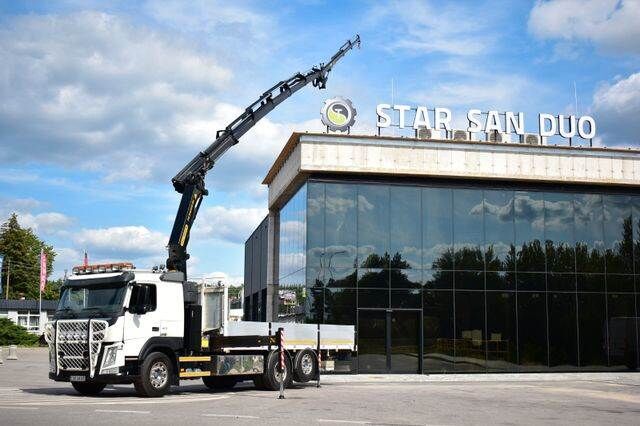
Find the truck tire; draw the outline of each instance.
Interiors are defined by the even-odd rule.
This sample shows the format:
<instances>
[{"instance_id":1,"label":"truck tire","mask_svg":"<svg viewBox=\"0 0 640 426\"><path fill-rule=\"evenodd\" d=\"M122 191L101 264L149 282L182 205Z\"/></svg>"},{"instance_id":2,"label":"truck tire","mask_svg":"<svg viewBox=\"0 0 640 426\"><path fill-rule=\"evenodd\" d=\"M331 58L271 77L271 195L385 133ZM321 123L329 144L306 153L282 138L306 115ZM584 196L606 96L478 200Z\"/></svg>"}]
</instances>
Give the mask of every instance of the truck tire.
<instances>
[{"instance_id":1,"label":"truck tire","mask_svg":"<svg viewBox=\"0 0 640 426\"><path fill-rule=\"evenodd\" d=\"M83 395L90 396L94 396L99 394L107 385L103 383L79 382L72 382L73 388L78 392Z\"/></svg>"},{"instance_id":2,"label":"truck tire","mask_svg":"<svg viewBox=\"0 0 640 426\"><path fill-rule=\"evenodd\" d=\"M237 378L230 376L209 376L202 378L204 384L207 388L215 390L225 390L232 389L237 383Z\"/></svg>"},{"instance_id":3,"label":"truck tire","mask_svg":"<svg viewBox=\"0 0 640 426\"><path fill-rule=\"evenodd\" d=\"M317 376L317 358L314 351L308 348L296 353L293 364L293 378L296 382L305 383L316 378Z\"/></svg>"},{"instance_id":4,"label":"truck tire","mask_svg":"<svg viewBox=\"0 0 640 426\"><path fill-rule=\"evenodd\" d=\"M262 379L265 389L275 391L280 389L280 373L278 373L279 355L278 350L273 350L268 354L265 369ZM291 362L288 355L285 353L285 362L284 381L285 388L290 386L292 382L291 366Z\"/></svg>"},{"instance_id":5,"label":"truck tire","mask_svg":"<svg viewBox=\"0 0 640 426\"><path fill-rule=\"evenodd\" d=\"M151 352L145 359L142 364L140 371L140 375L134 382L134 387L139 395L145 397L160 397L164 395L168 392L171 385L172 373L172 362L163 352Z\"/></svg>"}]
</instances>

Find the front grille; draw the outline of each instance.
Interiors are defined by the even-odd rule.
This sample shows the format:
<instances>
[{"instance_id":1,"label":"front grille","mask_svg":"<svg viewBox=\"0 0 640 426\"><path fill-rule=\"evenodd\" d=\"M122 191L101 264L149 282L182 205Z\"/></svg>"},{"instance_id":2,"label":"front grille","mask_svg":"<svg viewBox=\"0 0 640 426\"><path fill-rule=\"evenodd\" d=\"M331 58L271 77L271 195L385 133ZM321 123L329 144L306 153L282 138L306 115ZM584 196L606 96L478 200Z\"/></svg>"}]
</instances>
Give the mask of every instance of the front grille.
<instances>
[{"instance_id":1,"label":"front grille","mask_svg":"<svg viewBox=\"0 0 640 426\"><path fill-rule=\"evenodd\" d=\"M102 320L58 320L56 323L54 344L56 363L58 371L89 371L92 378L95 370L102 343L105 337L108 324Z\"/></svg>"}]
</instances>

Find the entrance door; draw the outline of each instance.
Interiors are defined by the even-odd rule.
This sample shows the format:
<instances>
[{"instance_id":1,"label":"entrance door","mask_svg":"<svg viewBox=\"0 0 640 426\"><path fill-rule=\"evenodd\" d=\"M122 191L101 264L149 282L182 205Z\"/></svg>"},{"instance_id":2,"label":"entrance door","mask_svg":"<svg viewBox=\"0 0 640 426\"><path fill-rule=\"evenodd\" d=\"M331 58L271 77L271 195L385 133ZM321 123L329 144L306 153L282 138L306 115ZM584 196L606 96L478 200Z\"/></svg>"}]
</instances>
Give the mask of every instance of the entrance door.
<instances>
[{"instance_id":1,"label":"entrance door","mask_svg":"<svg viewBox=\"0 0 640 426\"><path fill-rule=\"evenodd\" d=\"M421 310L408 310L358 309L358 373L420 373L422 360L420 339L421 333L420 328Z\"/></svg>"}]
</instances>

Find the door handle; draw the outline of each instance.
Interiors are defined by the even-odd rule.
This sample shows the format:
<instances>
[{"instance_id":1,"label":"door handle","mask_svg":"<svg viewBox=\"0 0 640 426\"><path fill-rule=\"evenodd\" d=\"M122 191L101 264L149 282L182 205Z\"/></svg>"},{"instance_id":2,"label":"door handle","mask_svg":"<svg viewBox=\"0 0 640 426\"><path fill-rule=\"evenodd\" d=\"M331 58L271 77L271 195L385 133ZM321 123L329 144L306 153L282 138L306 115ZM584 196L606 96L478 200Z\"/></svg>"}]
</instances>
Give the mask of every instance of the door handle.
<instances>
[{"instance_id":1,"label":"door handle","mask_svg":"<svg viewBox=\"0 0 640 426\"><path fill-rule=\"evenodd\" d=\"M152 327L152 331L155 332L159 331L159 327Z\"/></svg>"}]
</instances>

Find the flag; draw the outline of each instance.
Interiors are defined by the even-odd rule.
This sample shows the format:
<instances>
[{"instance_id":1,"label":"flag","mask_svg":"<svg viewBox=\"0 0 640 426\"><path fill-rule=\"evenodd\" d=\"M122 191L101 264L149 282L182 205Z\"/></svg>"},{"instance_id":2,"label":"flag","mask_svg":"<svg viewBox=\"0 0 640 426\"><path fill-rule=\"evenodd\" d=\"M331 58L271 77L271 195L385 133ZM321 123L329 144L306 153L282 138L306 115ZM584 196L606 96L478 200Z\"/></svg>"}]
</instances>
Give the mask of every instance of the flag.
<instances>
[{"instance_id":1,"label":"flag","mask_svg":"<svg viewBox=\"0 0 640 426\"><path fill-rule=\"evenodd\" d=\"M45 290L47 273L47 261L46 254L43 249L41 249L40 260L40 291L42 292Z\"/></svg>"}]
</instances>

